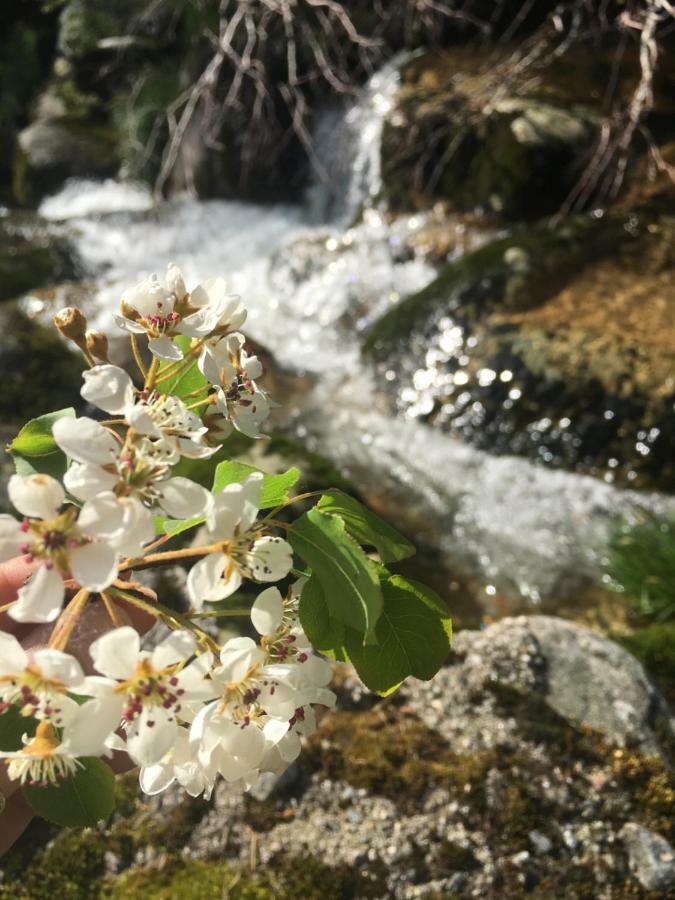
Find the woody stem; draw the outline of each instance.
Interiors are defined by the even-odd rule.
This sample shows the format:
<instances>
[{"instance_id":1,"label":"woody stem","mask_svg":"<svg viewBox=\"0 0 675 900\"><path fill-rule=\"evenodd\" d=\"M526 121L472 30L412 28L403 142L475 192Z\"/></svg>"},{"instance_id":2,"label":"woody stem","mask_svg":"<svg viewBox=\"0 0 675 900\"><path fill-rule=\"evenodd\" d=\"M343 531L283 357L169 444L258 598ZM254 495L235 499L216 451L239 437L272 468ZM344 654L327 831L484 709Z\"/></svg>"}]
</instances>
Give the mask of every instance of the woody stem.
<instances>
[{"instance_id":1,"label":"woody stem","mask_svg":"<svg viewBox=\"0 0 675 900\"><path fill-rule=\"evenodd\" d=\"M120 565L120 570L132 568L136 569L160 563L170 562L179 559L203 556L220 551L222 548L222 543L214 543L214 544L198 548L186 548L170 551L165 551L136 558L129 558L123 561Z\"/></svg>"},{"instance_id":2,"label":"woody stem","mask_svg":"<svg viewBox=\"0 0 675 900\"><path fill-rule=\"evenodd\" d=\"M136 363L144 380L147 378L147 371L141 358L138 342L138 338L133 332L130 336L132 350L134 357Z\"/></svg>"},{"instance_id":3,"label":"woody stem","mask_svg":"<svg viewBox=\"0 0 675 900\"><path fill-rule=\"evenodd\" d=\"M74 629L90 597L90 593L86 588L81 588L70 601L59 617L55 625L49 640L48 644L49 648L63 651L67 645Z\"/></svg>"},{"instance_id":4,"label":"woody stem","mask_svg":"<svg viewBox=\"0 0 675 900\"><path fill-rule=\"evenodd\" d=\"M205 632L188 618L179 613L164 606L158 602L150 603L135 595L117 588L111 588L110 593L121 598L129 603L161 620L171 628L188 630L197 637L198 641L216 654L220 651L219 645Z\"/></svg>"}]
</instances>

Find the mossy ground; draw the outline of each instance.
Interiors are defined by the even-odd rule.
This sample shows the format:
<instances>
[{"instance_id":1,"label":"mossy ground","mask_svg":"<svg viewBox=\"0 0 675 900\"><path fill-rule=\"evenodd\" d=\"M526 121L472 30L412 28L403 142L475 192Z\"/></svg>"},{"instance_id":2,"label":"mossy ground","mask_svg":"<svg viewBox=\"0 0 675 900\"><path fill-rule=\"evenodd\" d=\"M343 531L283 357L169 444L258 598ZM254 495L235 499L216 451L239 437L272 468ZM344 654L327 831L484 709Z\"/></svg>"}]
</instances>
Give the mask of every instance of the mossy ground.
<instances>
[{"instance_id":1,"label":"mossy ground","mask_svg":"<svg viewBox=\"0 0 675 900\"><path fill-rule=\"evenodd\" d=\"M520 740L515 744L471 754L458 753L400 702L384 700L371 709L327 714L303 755L304 780L329 778L392 799L403 816L419 814L430 791L443 788L458 805L457 815L471 834L480 834L493 856L502 860L495 886L505 900L529 896L595 900L599 862L576 857L563 866L554 859L568 853L560 838L562 825L578 820L579 809L590 802L593 818L601 819L617 832L625 821L636 821L672 839L675 783L661 760L644 756L631 749L609 746L597 731L572 725L536 696L496 684L486 694L503 719L515 719ZM185 799L150 816L144 801L138 799L134 775L119 782L119 808L108 826L83 831L67 830L48 832L42 825L21 841L5 860L0 900L51 900L56 895L65 900L207 900L224 895L232 900L264 900L268 898L332 900L387 896L386 871L373 862L359 868L282 852L253 870L239 858L193 859L182 855L195 827L210 807L201 800ZM481 870L473 847L439 836L431 865L421 857L415 863L416 879L425 880ZM282 797L259 804L247 800L239 826L263 831L276 825L289 799ZM534 829L550 839L553 854L528 867L527 873L507 859L529 848L528 835ZM612 897L651 897L617 869L608 866L604 876Z\"/></svg>"}]
</instances>

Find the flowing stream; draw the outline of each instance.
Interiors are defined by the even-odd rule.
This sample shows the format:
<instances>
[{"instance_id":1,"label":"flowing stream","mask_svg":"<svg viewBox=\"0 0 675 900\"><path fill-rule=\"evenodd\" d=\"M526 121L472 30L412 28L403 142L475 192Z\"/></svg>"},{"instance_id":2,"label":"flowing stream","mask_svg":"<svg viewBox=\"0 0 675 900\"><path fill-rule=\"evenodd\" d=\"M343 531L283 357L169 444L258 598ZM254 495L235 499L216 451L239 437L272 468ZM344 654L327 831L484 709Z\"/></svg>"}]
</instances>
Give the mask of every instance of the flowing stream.
<instances>
[{"instance_id":1,"label":"flowing stream","mask_svg":"<svg viewBox=\"0 0 675 900\"><path fill-rule=\"evenodd\" d=\"M390 66L374 76L362 100L345 113L328 110L315 132L319 168L332 177L318 180L300 205L261 206L231 201L198 201L182 196L155 207L146 188L117 182L73 181L42 204L41 213L48 219L67 222L95 288L95 317L106 327L123 289L153 271L162 272L170 260L180 264L189 284L216 274L225 274L233 291L242 294L250 311L246 332L269 348L282 367L311 376L314 387L289 414L294 432L332 460L379 508L420 542L431 541L450 571L457 566L485 586L484 610L490 612L497 596L513 609L531 608L560 596L583 576L599 576L611 523L640 505L663 511L674 503L660 496L621 491L593 478L543 468L518 458L490 456L409 419L394 419L378 411L371 378L359 355L359 331L391 304L431 282L436 272L422 257L402 251L410 235L424 226L426 217L418 215L388 222L376 209L380 185L379 150L382 124L398 82L396 66ZM28 310L34 312L40 301L26 300ZM361 224L349 226L365 206Z\"/></svg>"}]
</instances>

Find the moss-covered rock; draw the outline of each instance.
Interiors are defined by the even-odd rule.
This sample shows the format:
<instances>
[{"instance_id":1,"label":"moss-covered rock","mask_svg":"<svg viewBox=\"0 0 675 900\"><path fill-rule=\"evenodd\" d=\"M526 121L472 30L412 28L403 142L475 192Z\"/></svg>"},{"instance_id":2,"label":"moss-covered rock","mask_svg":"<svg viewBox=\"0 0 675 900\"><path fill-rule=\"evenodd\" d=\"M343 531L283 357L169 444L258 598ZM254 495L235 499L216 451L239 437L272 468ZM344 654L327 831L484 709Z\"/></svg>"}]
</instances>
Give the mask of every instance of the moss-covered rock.
<instances>
[{"instance_id":1,"label":"moss-covered rock","mask_svg":"<svg viewBox=\"0 0 675 900\"><path fill-rule=\"evenodd\" d=\"M402 66L401 87L385 124L382 141L382 169L385 197L395 209L423 208L440 199L456 210L482 209L510 222L555 213L571 193L586 167L599 133L599 123L609 114L607 84L614 84L614 102L628 102L640 75L633 55L620 52L611 38L586 46L582 43L531 67L514 63L521 58L516 47L501 45L461 46L419 55ZM666 61L655 79L655 102L646 122L659 142L673 139L672 61ZM632 155L629 173L638 153Z\"/></svg>"},{"instance_id":2,"label":"moss-covered rock","mask_svg":"<svg viewBox=\"0 0 675 900\"><path fill-rule=\"evenodd\" d=\"M522 454L548 464L604 475L607 479L671 489L675 479L669 448L675 434L673 360L675 349L675 291L673 287L675 223L672 218L645 211L603 220L574 219L557 229L535 227L485 246L446 267L429 287L399 304L377 321L365 337L364 352L377 362L384 392L393 395L398 408L461 435L465 439L491 451Z\"/></svg>"},{"instance_id":3,"label":"moss-covered rock","mask_svg":"<svg viewBox=\"0 0 675 900\"><path fill-rule=\"evenodd\" d=\"M35 202L45 194L57 189L66 178L80 176L101 177L114 174L118 167L117 134L108 124L67 118L37 119L20 133L18 139L18 153L14 168L14 195L20 203Z\"/></svg>"},{"instance_id":4,"label":"moss-covered rock","mask_svg":"<svg viewBox=\"0 0 675 900\"><path fill-rule=\"evenodd\" d=\"M0 219L0 301L20 297L29 291L54 282L77 277L77 264L69 240L48 227L46 223L38 217L30 214L12 213Z\"/></svg>"},{"instance_id":5,"label":"moss-covered rock","mask_svg":"<svg viewBox=\"0 0 675 900\"><path fill-rule=\"evenodd\" d=\"M385 197L394 208L406 210L439 197L458 210L484 209L508 220L537 217L558 209L581 172L598 126L592 110L581 105L557 106L543 99L496 91L494 67L487 70L464 50L456 52L459 69L449 76L447 62L431 55L411 63L404 71L402 84L394 109L386 121L382 141L382 168Z\"/></svg>"}]
</instances>

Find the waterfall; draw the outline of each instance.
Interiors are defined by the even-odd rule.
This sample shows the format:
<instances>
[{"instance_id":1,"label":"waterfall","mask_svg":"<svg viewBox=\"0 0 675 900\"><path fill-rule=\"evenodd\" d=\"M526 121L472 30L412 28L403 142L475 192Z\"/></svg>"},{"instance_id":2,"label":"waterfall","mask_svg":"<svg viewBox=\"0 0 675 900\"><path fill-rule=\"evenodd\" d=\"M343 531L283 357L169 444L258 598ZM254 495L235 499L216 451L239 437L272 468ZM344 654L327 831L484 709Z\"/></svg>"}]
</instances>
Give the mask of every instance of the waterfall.
<instances>
[{"instance_id":1,"label":"waterfall","mask_svg":"<svg viewBox=\"0 0 675 900\"><path fill-rule=\"evenodd\" d=\"M382 190L380 147L383 127L400 82L400 68L405 56L399 55L372 76L364 88L361 96L351 101L345 109L331 108L324 111L318 118L313 135L313 142L316 158L314 183L308 191L306 199L309 216L315 222L335 222L346 226L353 222L363 208L376 201Z\"/></svg>"}]
</instances>

